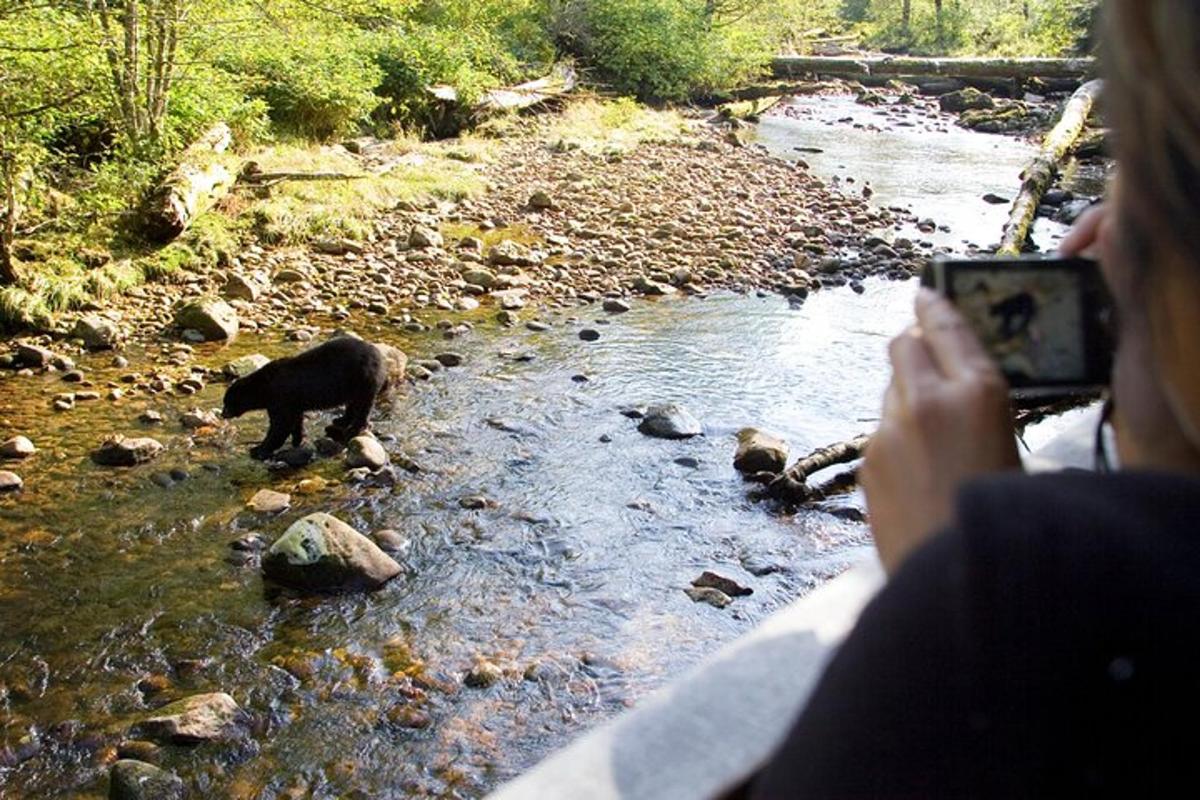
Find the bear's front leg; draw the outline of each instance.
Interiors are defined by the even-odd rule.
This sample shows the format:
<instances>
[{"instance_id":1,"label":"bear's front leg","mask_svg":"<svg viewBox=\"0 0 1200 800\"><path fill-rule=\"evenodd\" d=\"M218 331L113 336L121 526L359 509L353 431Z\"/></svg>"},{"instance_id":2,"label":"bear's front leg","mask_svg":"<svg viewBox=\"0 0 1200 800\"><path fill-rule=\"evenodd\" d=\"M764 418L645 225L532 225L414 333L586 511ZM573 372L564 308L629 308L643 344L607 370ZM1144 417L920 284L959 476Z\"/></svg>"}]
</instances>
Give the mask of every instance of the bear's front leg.
<instances>
[{"instance_id":1,"label":"bear's front leg","mask_svg":"<svg viewBox=\"0 0 1200 800\"><path fill-rule=\"evenodd\" d=\"M251 457L257 460L265 460L285 443L289 435L295 431L297 423L297 415L272 410L268 410L269 420L269 426L266 436L262 442L250 450ZM302 427L303 419L301 413L298 421Z\"/></svg>"},{"instance_id":2,"label":"bear's front leg","mask_svg":"<svg viewBox=\"0 0 1200 800\"><path fill-rule=\"evenodd\" d=\"M303 413L296 417L291 433L293 447L299 447L303 441L304 435L304 422Z\"/></svg>"}]
</instances>

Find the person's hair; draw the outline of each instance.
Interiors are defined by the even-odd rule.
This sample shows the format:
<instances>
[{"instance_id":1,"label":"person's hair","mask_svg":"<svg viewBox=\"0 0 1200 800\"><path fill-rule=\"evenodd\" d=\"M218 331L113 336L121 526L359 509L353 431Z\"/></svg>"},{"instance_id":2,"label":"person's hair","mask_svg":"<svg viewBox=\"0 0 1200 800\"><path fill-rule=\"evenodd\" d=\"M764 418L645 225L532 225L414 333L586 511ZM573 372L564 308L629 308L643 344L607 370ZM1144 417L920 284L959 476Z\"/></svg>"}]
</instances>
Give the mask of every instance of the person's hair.
<instances>
[{"instance_id":1,"label":"person's hair","mask_svg":"<svg viewBox=\"0 0 1200 800\"><path fill-rule=\"evenodd\" d=\"M1200 3L1195 0L1109 0L1106 11L1105 72L1105 111L1114 130L1114 153L1119 165L1121 190L1117 202L1124 235L1146 268L1166 262L1200 263Z\"/></svg>"}]
</instances>

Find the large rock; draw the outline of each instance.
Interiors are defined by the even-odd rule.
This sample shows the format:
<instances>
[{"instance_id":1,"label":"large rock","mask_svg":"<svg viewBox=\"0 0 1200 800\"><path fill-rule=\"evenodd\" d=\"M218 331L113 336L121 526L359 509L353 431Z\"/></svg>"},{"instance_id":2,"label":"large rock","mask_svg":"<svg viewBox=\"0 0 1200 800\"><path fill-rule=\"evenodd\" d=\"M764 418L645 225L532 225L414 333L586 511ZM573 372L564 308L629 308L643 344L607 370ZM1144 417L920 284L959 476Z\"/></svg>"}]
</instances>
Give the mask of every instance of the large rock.
<instances>
[{"instance_id":1,"label":"large rock","mask_svg":"<svg viewBox=\"0 0 1200 800\"><path fill-rule=\"evenodd\" d=\"M144 437L127 438L117 435L106 439L98 449L92 453L92 461L101 466L129 467L150 461L160 454L165 447L154 438Z\"/></svg>"},{"instance_id":2,"label":"large rock","mask_svg":"<svg viewBox=\"0 0 1200 800\"><path fill-rule=\"evenodd\" d=\"M738 446L734 459L734 467L741 472L749 474L764 472L779 474L785 470L789 452L789 445L781 439L756 429L748 428L738 432Z\"/></svg>"},{"instance_id":3,"label":"large rock","mask_svg":"<svg viewBox=\"0 0 1200 800\"><path fill-rule=\"evenodd\" d=\"M479 286L486 290L491 290L497 285L497 278L495 274L488 270L480 268L473 268L462 271L462 279L468 284Z\"/></svg>"},{"instance_id":4,"label":"large rock","mask_svg":"<svg viewBox=\"0 0 1200 800\"><path fill-rule=\"evenodd\" d=\"M658 438L673 439L684 439L703 434L701 423L686 409L676 404L652 405L647 411L638 428L644 434Z\"/></svg>"},{"instance_id":5,"label":"large rock","mask_svg":"<svg viewBox=\"0 0 1200 800\"><path fill-rule=\"evenodd\" d=\"M0 494L2 494L19 491L23 486L23 479L14 472L0 470Z\"/></svg>"},{"instance_id":6,"label":"large rock","mask_svg":"<svg viewBox=\"0 0 1200 800\"><path fill-rule=\"evenodd\" d=\"M962 89L944 94L939 97L939 105L942 111L949 113L961 113L965 111L991 109L996 105L992 97L972 87L967 87Z\"/></svg>"},{"instance_id":7,"label":"large rock","mask_svg":"<svg viewBox=\"0 0 1200 800\"><path fill-rule=\"evenodd\" d=\"M250 302L256 302L265 290L265 282L256 276L234 273L229 275L222 289L222 296L228 299L235 299Z\"/></svg>"},{"instance_id":8,"label":"large rock","mask_svg":"<svg viewBox=\"0 0 1200 800\"><path fill-rule=\"evenodd\" d=\"M49 349L29 343L18 342L16 347L15 356L16 363L20 366L37 369L49 366L55 359L55 354Z\"/></svg>"},{"instance_id":9,"label":"large rock","mask_svg":"<svg viewBox=\"0 0 1200 800\"><path fill-rule=\"evenodd\" d=\"M178 776L145 762L131 759L122 759L115 763L110 772L109 800L182 800L186 795L184 784Z\"/></svg>"},{"instance_id":10,"label":"large rock","mask_svg":"<svg viewBox=\"0 0 1200 800\"><path fill-rule=\"evenodd\" d=\"M269 363L271 359L261 354L250 354L233 360L223 366L222 371L225 376L232 379L239 379L245 377Z\"/></svg>"},{"instance_id":11,"label":"large rock","mask_svg":"<svg viewBox=\"0 0 1200 800\"><path fill-rule=\"evenodd\" d=\"M94 315L87 315L77 320L72 333L73 336L82 340L86 348L94 350L111 349L119 346L122 337L120 329L113 321Z\"/></svg>"},{"instance_id":12,"label":"large rock","mask_svg":"<svg viewBox=\"0 0 1200 800\"><path fill-rule=\"evenodd\" d=\"M347 445L345 460L346 466L351 469L366 467L373 471L386 466L388 462L388 454L381 444L373 437L363 435L351 439Z\"/></svg>"},{"instance_id":13,"label":"large rock","mask_svg":"<svg viewBox=\"0 0 1200 800\"><path fill-rule=\"evenodd\" d=\"M175 323L181 330L195 330L207 341L220 341L234 338L238 332L239 326L237 312L223 300L216 298L204 298L187 303L176 312Z\"/></svg>"},{"instance_id":14,"label":"large rock","mask_svg":"<svg viewBox=\"0 0 1200 800\"><path fill-rule=\"evenodd\" d=\"M503 240L492 247L488 253L488 262L495 266L514 266L523 267L534 266L539 262L530 249L519 243L511 240Z\"/></svg>"},{"instance_id":15,"label":"large rock","mask_svg":"<svg viewBox=\"0 0 1200 800\"><path fill-rule=\"evenodd\" d=\"M37 448L27 437L18 435L11 438L0 444L0 458L11 459L23 459L33 455L37 452Z\"/></svg>"},{"instance_id":16,"label":"large rock","mask_svg":"<svg viewBox=\"0 0 1200 800\"><path fill-rule=\"evenodd\" d=\"M226 741L238 738L244 733L247 720L245 714L230 695L219 692L188 697L165 706L139 721L135 726L138 735L164 743L177 744L196 744L213 741Z\"/></svg>"},{"instance_id":17,"label":"large rock","mask_svg":"<svg viewBox=\"0 0 1200 800\"><path fill-rule=\"evenodd\" d=\"M406 354L392 345L376 342L375 346L383 356L387 369L389 390L399 386L406 376L408 361Z\"/></svg>"},{"instance_id":18,"label":"large rock","mask_svg":"<svg viewBox=\"0 0 1200 800\"><path fill-rule=\"evenodd\" d=\"M400 573L401 566L367 538L343 522L326 513L314 513L296 522L271 546L263 560L263 569L266 577L282 584L302 589L325 591L378 588Z\"/></svg>"},{"instance_id":19,"label":"large rock","mask_svg":"<svg viewBox=\"0 0 1200 800\"><path fill-rule=\"evenodd\" d=\"M409 246L414 249L437 248L443 247L444 240L440 232L428 227L422 226L414 226L410 231L408 239Z\"/></svg>"}]
</instances>

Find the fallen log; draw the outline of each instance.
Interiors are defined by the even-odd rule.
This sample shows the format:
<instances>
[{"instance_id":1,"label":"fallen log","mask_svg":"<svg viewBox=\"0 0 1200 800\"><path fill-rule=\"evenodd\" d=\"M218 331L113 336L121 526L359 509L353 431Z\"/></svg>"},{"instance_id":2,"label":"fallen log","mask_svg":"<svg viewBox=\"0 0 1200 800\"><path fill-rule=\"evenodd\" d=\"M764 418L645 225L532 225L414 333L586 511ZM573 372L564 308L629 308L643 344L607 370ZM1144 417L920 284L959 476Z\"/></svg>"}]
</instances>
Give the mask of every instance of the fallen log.
<instances>
[{"instance_id":1,"label":"fallen log","mask_svg":"<svg viewBox=\"0 0 1200 800\"><path fill-rule=\"evenodd\" d=\"M1042 198L1051 186L1060 164L1070 151L1082 132L1103 86L1103 81L1095 80L1082 85L1069 100L1059 122L1046 137L1039 152L1022 174L1022 187L1011 209L1009 219L1005 226L998 255L1019 255L1026 243Z\"/></svg>"},{"instance_id":2,"label":"fallen log","mask_svg":"<svg viewBox=\"0 0 1200 800\"><path fill-rule=\"evenodd\" d=\"M765 113L786 99L781 94L753 99L747 99L723 104L719 106L717 110L720 117L725 120L756 121Z\"/></svg>"},{"instance_id":3,"label":"fallen log","mask_svg":"<svg viewBox=\"0 0 1200 800\"><path fill-rule=\"evenodd\" d=\"M810 487L807 482L808 477L814 473L832 466L848 463L862 458L870 439L869 435L861 435L852 440L835 444L817 450L798 461L767 486L767 496L788 504L800 504L823 498L829 494L845 491L846 473L836 478L830 483L820 487Z\"/></svg>"},{"instance_id":4,"label":"fallen log","mask_svg":"<svg viewBox=\"0 0 1200 800\"><path fill-rule=\"evenodd\" d=\"M230 171L218 156L226 152L232 141L231 129L224 123L218 123L183 152L179 164L151 194L143 205L141 213L141 222L148 238L156 243L167 243L181 235L196 217L218 200L233 184Z\"/></svg>"},{"instance_id":5,"label":"fallen log","mask_svg":"<svg viewBox=\"0 0 1200 800\"><path fill-rule=\"evenodd\" d=\"M772 59L772 70L776 77L784 78L802 74L811 74L845 76L937 76L951 78L1084 78L1094 76L1098 68L1093 58L1066 59L1046 58L924 58L880 56L779 56Z\"/></svg>"},{"instance_id":6,"label":"fallen log","mask_svg":"<svg viewBox=\"0 0 1200 800\"><path fill-rule=\"evenodd\" d=\"M426 90L440 108L430 125L437 136L451 136L472 125L476 125L489 119L507 113L528 110L559 98L573 91L577 85L577 75L572 65L562 64L555 67L550 74L542 78L515 86L488 91L473 105L466 107L457 90L453 86L441 85L431 86Z\"/></svg>"}]
</instances>

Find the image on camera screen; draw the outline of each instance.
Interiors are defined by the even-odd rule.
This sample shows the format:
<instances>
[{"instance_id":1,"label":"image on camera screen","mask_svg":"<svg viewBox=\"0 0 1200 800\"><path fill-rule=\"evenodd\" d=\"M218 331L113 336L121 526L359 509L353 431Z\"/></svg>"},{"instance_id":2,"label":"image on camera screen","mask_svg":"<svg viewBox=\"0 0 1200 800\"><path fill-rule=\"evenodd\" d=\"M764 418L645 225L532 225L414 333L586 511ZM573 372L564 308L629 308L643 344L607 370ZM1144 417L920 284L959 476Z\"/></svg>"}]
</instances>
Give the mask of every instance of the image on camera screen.
<instances>
[{"instance_id":1,"label":"image on camera screen","mask_svg":"<svg viewBox=\"0 0 1200 800\"><path fill-rule=\"evenodd\" d=\"M962 270L951 273L951 291L957 305L1007 376L1042 383L1082 381L1088 374L1088 365L1083 321L1084 310L1078 275L1064 270L1023 270L1010 268L1000 271Z\"/></svg>"}]
</instances>

